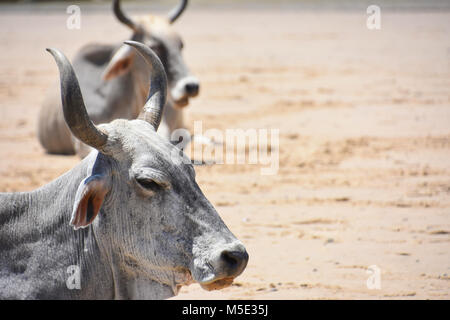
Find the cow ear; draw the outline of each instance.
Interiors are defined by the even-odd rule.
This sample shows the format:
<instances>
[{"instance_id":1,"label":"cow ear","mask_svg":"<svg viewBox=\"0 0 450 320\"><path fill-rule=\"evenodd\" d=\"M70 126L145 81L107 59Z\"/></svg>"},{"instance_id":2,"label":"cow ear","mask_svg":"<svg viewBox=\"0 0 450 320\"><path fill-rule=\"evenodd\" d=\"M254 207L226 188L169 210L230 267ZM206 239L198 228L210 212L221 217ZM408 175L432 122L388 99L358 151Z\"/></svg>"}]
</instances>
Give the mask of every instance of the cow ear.
<instances>
[{"instance_id":1,"label":"cow ear","mask_svg":"<svg viewBox=\"0 0 450 320\"><path fill-rule=\"evenodd\" d=\"M114 55L110 61L108 65L104 71L102 77L104 81L109 80L122 75L128 72L131 68L134 59L135 53L132 47L127 45L122 45L119 49Z\"/></svg>"},{"instance_id":2,"label":"cow ear","mask_svg":"<svg viewBox=\"0 0 450 320\"><path fill-rule=\"evenodd\" d=\"M77 191L71 219L70 223L74 228L76 230L80 228L85 228L93 222L100 210L106 195L111 189L110 175L97 174L88 177L81 182Z\"/></svg>"}]
</instances>

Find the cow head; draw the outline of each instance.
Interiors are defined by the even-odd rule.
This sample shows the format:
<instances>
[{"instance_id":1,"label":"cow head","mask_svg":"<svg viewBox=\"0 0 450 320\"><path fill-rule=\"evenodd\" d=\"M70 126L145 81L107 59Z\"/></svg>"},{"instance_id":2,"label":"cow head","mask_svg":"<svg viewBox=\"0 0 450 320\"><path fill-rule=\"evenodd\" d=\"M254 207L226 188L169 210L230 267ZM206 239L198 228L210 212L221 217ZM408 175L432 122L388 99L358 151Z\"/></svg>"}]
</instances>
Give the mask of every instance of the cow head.
<instances>
[{"instance_id":1,"label":"cow head","mask_svg":"<svg viewBox=\"0 0 450 320\"><path fill-rule=\"evenodd\" d=\"M148 46L129 40L126 44L134 47L151 68L151 88L144 109L144 119L128 120L119 119L107 124L94 125L87 114L75 74L67 58L57 50L49 49L58 64L61 80L61 92L64 116L71 131L80 140L99 151L90 153L87 161L91 161L92 165L87 177L81 182L76 193L71 222L75 229L91 226L96 238L114 264L118 264L116 276L126 282L129 287L128 297L156 297L143 292L155 283L167 289L165 293L155 296L159 298L176 294L181 286L196 281L208 290L219 289L231 284L234 278L241 274L247 265L248 255L243 245L228 229L195 181L195 170L177 148L156 134L166 97L166 76L161 62Z\"/></svg>"},{"instance_id":2,"label":"cow head","mask_svg":"<svg viewBox=\"0 0 450 320\"><path fill-rule=\"evenodd\" d=\"M114 13L118 20L126 25L133 30L132 40L143 43L150 47L158 56L163 64L167 75L169 87L169 97L175 107L181 108L189 104L189 98L197 96L199 92L199 81L189 71L182 57L183 42L180 36L174 29L172 25L183 12L187 4L187 0L181 1L179 5L170 12L167 17L149 15L137 17L133 20L125 15L120 6L120 0L114 0L113 5ZM135 63L135 70L144 72L144 84L148 78L145 73L146 68L134 60L140 60L140 56L136 56L136 51L124 44L116 53L106 68L104 75L104 79L109 79L129 71ZM147 89L146 84L143 88Z\"/></svg>"}]
</instances>

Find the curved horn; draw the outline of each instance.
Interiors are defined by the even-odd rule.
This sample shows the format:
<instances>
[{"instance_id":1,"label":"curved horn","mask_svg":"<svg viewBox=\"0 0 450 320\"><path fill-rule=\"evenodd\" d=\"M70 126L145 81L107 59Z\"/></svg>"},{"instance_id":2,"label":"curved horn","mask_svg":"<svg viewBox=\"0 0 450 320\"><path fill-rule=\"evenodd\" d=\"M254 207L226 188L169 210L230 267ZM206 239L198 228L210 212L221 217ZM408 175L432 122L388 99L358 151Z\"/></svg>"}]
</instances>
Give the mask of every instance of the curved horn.
<instances>
[{"instance_id":1,"label":"curved horn","mask_svg":"<svg viewBox=\"0 0 450 320\"><path fill-rule=\"evenodd\" d=\"M46 50L51 53L57 63L60 75L61 91L61 95L64 117L67 124L74 136L84 143L100 151L106 144L108 137L105 133L99 131L90 119L87 113L77 79L73 69L69 61L61 51L55 49L47 48Z\"/></svg>"},{"instance_id":2,"label":"curved horn","mask_svg":"<svg viewBox=\"0 0 450 320\"><path fill-rule=\"evenodd\" d=\"M135 31L137 30L137 26L135 22L133 22L130 18L125 15L121 8L120 4L120 0L114 0L113 3L113 11L117 19L121 22L129 27L133 30Z\"/></svg>"},{"instance_id":3,"label":"curved horn","mask_svg":"<svg viewBox=\"0 0 450 320\"><path fill-rule=\"evenodd\" d=\"M188 3L188 1L186 0L182 0L178 5L169 12L168 16L170 23L172 23L176 21L178 17L182 14L186 7Z\"/></svg>"},{"instance_id":4,"label":"curved horn","mask_svg":"<svg viewBox=\"0 0 450 320\"><path fill-rule=\"evenodd\" d=\"M133 41L125 41L124 43L133 47L139 52L151 69L150 88L148 97L144 107L144 119L152 125L156 131L159 126L167 96L167 77L162 64L157 55L147 46L139 42Z\"/></svg>"}]
</instances>

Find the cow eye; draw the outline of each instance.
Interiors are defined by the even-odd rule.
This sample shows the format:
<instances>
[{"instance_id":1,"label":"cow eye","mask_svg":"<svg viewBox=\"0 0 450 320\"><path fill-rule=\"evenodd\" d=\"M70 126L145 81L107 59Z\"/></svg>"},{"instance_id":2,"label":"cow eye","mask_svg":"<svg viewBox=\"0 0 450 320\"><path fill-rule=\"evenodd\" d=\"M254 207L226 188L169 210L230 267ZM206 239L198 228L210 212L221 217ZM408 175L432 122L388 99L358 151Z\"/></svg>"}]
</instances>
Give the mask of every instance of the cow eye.
<instances>
[{"instance_id":1,"label":"cow eye","mask_svg":"<svg viewBox=\"0 0 450 320\"><path fill-rule=\"evenodd\" d=\"M162 187L161 185L154 181L149 179L136 179L136 180L141 187L147 190L149 190L155 192L161 189Z\"/></svg>"},{"instance_id":2,"label":"cow eye","mask_svg":"<svg viewBox=\"0 0 450 320\"><path fill-rule=\"evenodd\" d=\"M155 43L149 46L154 51L161 61L164 66L168 65L167 64L167 50L165 46L159 43Z\"/></svg>"},{"instance_id":3,"label":"cow eye","mask_svg":"<svg viewBox=\"0 0 450 320\"><path fill-rule=\"evenodd\" d=\"M156 52L158 56L162 56L165 52L165 48L163 44L159 42L153 42L150 46L151 49Z\"/></svg>"},{"instance_id":4,"label":"cow eye","mask_svg":"<svg viewBox=\"0 0 450 320\"><path fill-rule=\"evenodd\" d=\"M159 43L152 43L150 46L151 49L155 51L161 51L162 49L162 45Z\"/></svg>"},{"instance_id":5,"label":"cow eye","mask_svg":"<svg viewBox=\"0 0 450 320\"><path fill-rule=\"evenodd\" d=\"M163 173L157 170L150 168L138 168L140 169L135 169L134 174L134 179L141 189L154 193L160 191L164 189L170 189L170 183L168 177Z\"/></svg>"}]
</instances>

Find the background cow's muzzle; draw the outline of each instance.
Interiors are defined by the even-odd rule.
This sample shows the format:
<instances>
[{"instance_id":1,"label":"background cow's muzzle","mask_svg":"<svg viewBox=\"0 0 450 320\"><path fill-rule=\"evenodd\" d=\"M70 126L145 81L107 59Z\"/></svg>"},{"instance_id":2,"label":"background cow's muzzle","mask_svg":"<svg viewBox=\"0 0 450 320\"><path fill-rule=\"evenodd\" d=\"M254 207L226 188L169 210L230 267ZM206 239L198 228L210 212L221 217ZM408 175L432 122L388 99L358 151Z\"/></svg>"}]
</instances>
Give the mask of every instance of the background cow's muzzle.
<instances>
[{"instance_id":1,"label":"background cow's muzzle","mask_svg":"<svg viewBox=\"0 0 450 320\"><path fill-rule=\"evenodd\" d=\"M195 97L199 94L200 86L199 82L197 78L193 76L187 76L177 81L175 86L171 89L171 96L173 100L176 107L186 107L189 102L189 98Z\"/></svg>"}]
</instances>

